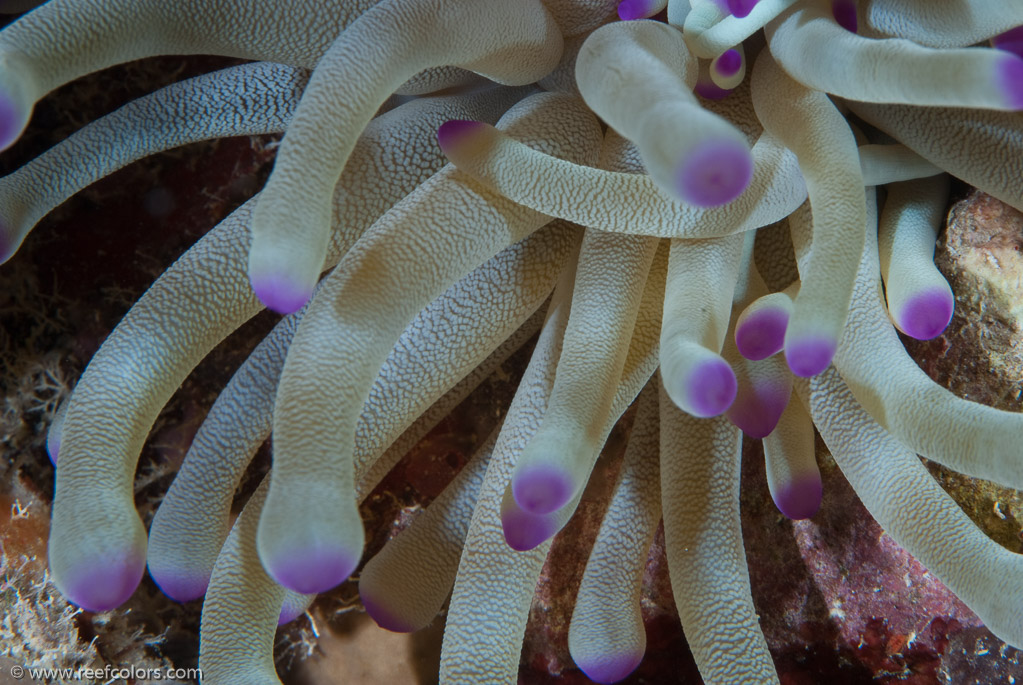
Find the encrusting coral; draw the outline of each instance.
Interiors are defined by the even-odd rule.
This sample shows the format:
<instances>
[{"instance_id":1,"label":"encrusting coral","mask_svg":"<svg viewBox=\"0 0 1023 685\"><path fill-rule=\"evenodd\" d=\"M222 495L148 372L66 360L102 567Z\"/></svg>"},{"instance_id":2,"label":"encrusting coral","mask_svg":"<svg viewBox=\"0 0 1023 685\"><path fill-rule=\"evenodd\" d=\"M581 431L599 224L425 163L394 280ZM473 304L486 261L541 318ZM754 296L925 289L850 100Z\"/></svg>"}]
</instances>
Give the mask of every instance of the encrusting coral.
<instances>
[{"instance_id":1,"label":"encrusting coral","mask_svg":"<svg viewBox=\"0 0 1023 685\"><path fill-rule=\"evenodd\" d=\"M84 609L107 611L131 597L145 570L175 600L204 597L200 662L207 683L274 683L273 631L356 570L365 542L357 505L408 447L539 330L535 350L503 423L434 506L362 570L360 590L367 611L386 629L411 632L429 623L450 596L440 675L445 683L514 682L531 598L552 538L572 518L607 436L635 400L639 404L625 460L579 591L568 644L579 667L597 682L617 682L634 670L646 647L638 600L644 560L660 517L678 612L702 677L717 684L779 681L752 601L739 515L741 432L763 439L770 491L780 511L793 518L812 517L823 497L812 445L815 425L871 514L1007 642L1023 645L1023 559L986 538L935 482L916 456L1017 489L1023 484L1018 442L1023 416L961 399L931 382L906 354L895 329L920 340L939 336L952 315L951 289L933 266L934 238L948 192L947 172L1023 211L1023 63L1009 32L1023 23L1023 7L959 0L941 13L922 0L631 1L612 0L253 2L52 0L0 32L0 144L14 142L41 96L80 75L147 55L211 53L261 61L179 82L103 117L0 181L0 258L10 258L39 218L89 183L145 155L209 137L285 132L266 189L223 220L159 277L98 350L51 429L51 455L58 468L48 559L60 592ZM205 354L265 306L288 315L249 357L211 410L147 534L136 510L131 487L140 448L160 409ZM230 528L231 498L253 455L272 431L274 467Z\"/></svg>"}]
</instances>

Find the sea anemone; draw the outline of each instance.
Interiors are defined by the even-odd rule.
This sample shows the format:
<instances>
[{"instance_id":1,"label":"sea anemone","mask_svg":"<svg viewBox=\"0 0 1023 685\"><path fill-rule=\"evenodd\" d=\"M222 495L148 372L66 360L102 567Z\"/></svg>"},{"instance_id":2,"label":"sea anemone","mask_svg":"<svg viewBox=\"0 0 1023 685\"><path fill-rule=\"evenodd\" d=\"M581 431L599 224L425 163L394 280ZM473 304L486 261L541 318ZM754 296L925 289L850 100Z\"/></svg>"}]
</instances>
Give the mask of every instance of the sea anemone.
<instances>
[{"instance_id":1,"label":"sea anemone","mask_svg":"<svg viewBox=\"0 0 1023 685\"><path fill-rule=\"evenodd\" d=\"M40 217L81 188L139 157L201 139L284 131L272 173L262 192L217 225L160 276L98 350L51 429L51 455L58 467L48 557L55 584L75 604L97 612L117 607L133 593L145 570L175 600L204 599L200 661L207 682L276 683L271 647L275 628L356 571L365 545L358 504L410 445L539 330L535 349L504 421L439 499L361 571L360 592L367 611L386 629L411 632L430 623L451 593L441 666L443 683L514 682L529 604L552 538L571 519L611 430L636 402L629 446L578 594L568 642L577 665L597 682L618 682L634 669L646 650L638 596L647 552L661 518L675 602L701 675L708 683L778 682L751 596L739 516L741 434L763 439L770 491L780 511L796 520L814 515L822 498L813 426L879 524L1010 644L1023 644L1023 559L987 539L935 482L916 454L960 472L1018 489L1023 483L1017 443L1023 416L960 399L930 381L906 354L895 329L918 340L939 336L952 316L953 293L932 262L951 174L1023 211L1023 61L1012 38L1023 12L1015 3L769 0L759 2L563 0L370 0L261 3L52 0L0 31L0 146L18 139L37 100L61 84L118 63L158 54L217 54L257 61L184 81L125 105L0 181L0 258L10 258ZM286 316L249 357L212 407L147 534L130 495L139 451L159 411L206 353L265 306ZM273 468L231 528L230 501L254 453L272 432Z\"/></svg>"}]
</instances>

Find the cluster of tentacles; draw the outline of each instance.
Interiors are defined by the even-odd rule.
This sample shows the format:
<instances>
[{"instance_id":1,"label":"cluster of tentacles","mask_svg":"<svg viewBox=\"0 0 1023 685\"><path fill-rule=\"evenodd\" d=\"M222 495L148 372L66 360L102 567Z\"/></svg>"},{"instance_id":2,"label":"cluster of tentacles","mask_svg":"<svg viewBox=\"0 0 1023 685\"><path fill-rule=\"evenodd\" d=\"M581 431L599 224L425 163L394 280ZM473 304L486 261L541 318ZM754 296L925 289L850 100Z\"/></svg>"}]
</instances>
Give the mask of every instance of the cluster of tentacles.
<instances>
[{"instance_id":1,"label":"cluster of tentacles","mask_svg":"<svg viewBox=\"0 0 1023 685\"><path fill-rule=\"evenodd\" d=\"M569 520L610 430L634 400L639 405L622 470L579 591L569 638L578 666L599 683L622 679L637 665L646 645L637 596L648 547L662 516L674 596L698 666L707 683L778 681L752 604L738 515L740 434L763 438L772 495L781 511L795 519L812 515L822 498L812 439L815 424L849 481L882 527L966 602L999 638L1023 646L1023 559L987 539L936 484L916 455L1013 487L1023 486L1022 417L959 399L932 383L905 354L894 329L923 340L940 334L952 314L952 293L931 260L951 173L1023 211L1023 59L1019 55L1022 6L1010 0L747 0L517 0L299 0L291 2L52 0L0 32L0 143L15 141L40 96L85 73L153 54L217 53L259 61L175 84L103 117L0 182L0 259L9 257L39 218L85 185L145 155L200 139L284 131L274 170L264 190L209 232L154 283L95 355L51 433L51 456L59 457L49 554L54 580L70 600L91 610L111 609L131 595L146 568L166 594L181 601L204 596L201 663L206 682L277 683L271 656L274 628L354 572L365 537L357 505L406 450L511 353L540 331L535 351L503 424L430 509L364 567L359 585L366 609L385 628L410 632L430 622L451 594L440 674L444 683L514 682L529 603L551 539ZM132 501L131 482L144 437L173 391L209 350L265 306L287 315L238 371L208 415L147 536ZM251 457L272 431L273 469L229 532L230 499ZM888 185L879 218L875 186Z\"/></svg>"}]
</instances>

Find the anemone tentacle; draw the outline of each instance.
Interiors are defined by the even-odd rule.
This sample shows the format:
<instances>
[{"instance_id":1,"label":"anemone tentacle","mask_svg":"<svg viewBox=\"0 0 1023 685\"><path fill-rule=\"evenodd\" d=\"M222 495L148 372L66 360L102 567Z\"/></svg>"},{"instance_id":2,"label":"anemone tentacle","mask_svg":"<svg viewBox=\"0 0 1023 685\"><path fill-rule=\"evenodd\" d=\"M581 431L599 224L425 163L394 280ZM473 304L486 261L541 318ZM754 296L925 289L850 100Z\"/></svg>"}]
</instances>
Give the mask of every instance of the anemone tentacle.
<instances>
[{"instance_id":1,"label":"anemone tentacle","mask_svg":"<svg viewBox=\"0 0 1023 685\"><path fill-rule=\"evenodd\" d=\"M583 489L603 444L602 427L608 423L615 389L620 381L646 280L659 240L651 238L587 231L581 247L572 296L572 308L557 366L556 378L543 421L527 447L519 457L512 478L512 489L516 504L530 514L550 514L566 505Z\"/></svg>"},{"instance_id":2,"label":"anemone tentacle","mask_svg":"<svg viewBox=\"0 0 1023 685\"><path fill-rule=\"evenodd\" d=\"M775 429L763 439L764 452L769 490L778 510L791 519L809 519L820 509L822 495L822 481L815 457L814 430L812 420L797 397L792 397L786 406Z\"/></svg>"},{"instance_id":3,"label":"anemone tentacle","mask_svg":"<svg viewBox=\"0 0 1023 685\"><path fill-rule=\"evenodd\" d=\"M904 145L898 144L866 144L859 146L860 165L865 186L873 186L934 176L942 173L940 169Z\"/></svg>"},{"instance_id":4,"label":"anemone tentacle","mask_svg":"<svg viewBox=\"0 0 1023 685\"><path fill-rule=\"evenodd\" d=\"M790 368L799 376L812 376L827 367L833 356L845 322L856 272L856 261L864 242L865 211L862 190L863 185L855 140L845 120L824 93L807 89L786 75L768 52L763 51L755 64L752 86L754 106L766 129L776 135L799 159L800 169L806 182L814 217L814 250L802 278L803 284L796 298L785 336L785 356ZM797 129L786 124L792 117L804 124Z\"/></svg>"},{"instance_id":5,"label":"anemone tentacle","mask_svg":"<svg viewBox=\"0 0 1023 685\"><path fill-rule=\"evenodd\" d=\"M86 186L141 158L189 143L223 137L284 132L308 78L306 70L273 63L259 62L229 68L176 83L133 101L108 115L92 122L16 171L0 179L0 245L6 245L7 254L0 250L0 261L13 254L26 235L42 217Z\"/></svg>"},{"instance_id":6,"label":"anemone tentacle","mask_svg":"<svg viewBox=\"0 0 1023 685\"><path fill-rule=\"evenodd\" d=\"M652 379L641 392L637 402L637 411L613 495L609 503L582 578L570 624L568 643L573 660L592 679L601 683L616 682L626 677L639 665L646 648L646 635L640 611L641 586L648 553L657 529L661 514L658 459L659 415L656 381Z\"/></svg>"},{"instance_id":7,"label":"anemone tentacle","mask_svg":"<svg viewBox=\"0 0 1023 685\"><path fill-rule=\"evenodd\" d=\"M954 307L954 297L950 286L934 264L934 249L949 188L947 175L925 183L910 181L892 184L880 217L878 235L878 251L881 274L884 284L888 311L897 328L904 333L920 340L932 339L943 332L952 318Z\"/></svg>"},{"instance_id":8,"label":"anemone tentacle","mask_svg":"<svg viewBox=\"0 0 1023 685\"><path fill-rule=\"evenodd\" d=\"M261 308L248 286L244 269L251 201L234 212L168 269L111 334L79 382L66 418L49 549L51 567L58 587L83 606L103 610L122 603L136 587L144 565L146 538L131 498L131 483L142 442L160 410L183 379L211 348ZM476 96L416 100L381 117L369 127L359 146L359 162L339 188L339 226L331 250L334 256L343 251L374 219L441 165L440 152L432 152L428 142L440 122L461 111L490 112L495 119L505 101ZM423 161L424 166L408 165L404 174L391 174L394 157Z\"/></svg>"},{"instance_id":9,"label":"anemone tentacle","mask_svg":"<svg viewBox=\"0 0 1023 685\"><path fill-rule=\"evenodd\" d=\"M690 416L675 407L661 387L660 405L660 469L666 552L676 606L701 674L707 683L778 683L778 679L753 605L739 519L739 459L742 441L740 431L723 417L702 419Z\"/></svg>"},{"instance_id":10,"label":"anemone tentacle","mask_svg":"<svg viewBox=\"0 0 1023 685\"><path fill-rule=\"evenodd\" d=\"M269 308L286 314L296 310L308 299L324 265L331 224L332 195L357 138L383 102L410 77L425 68L446 65L460 65L507 85L524 85L534 82L557 65L562 45L558 28L539 0L525 0L512 4L499 0L383 0L356 18L338 37L318 62L276 157L275 167L254 209L248 271L254 292ZM347 84L343 92L334 87L339 82Z\"/></svg>"},{"instance_id":11,"label":"anemone tentacle","mask_svg":"<svg viewBox=\"0 0 1023 685\"><path fill-rule=\"evenodd\" d=\"M859 101L1004 110L1023 110L1023 58L992 48L937 49L924 47L905 39L874 39L862 37L839 26L829 12L818 6L795 7L768 25L766 30L772 55L790 76L808 87Z\"/></svg>"},{"instance_id":12,"label":"anemone tentacle","mask_svg":"<svg viewBox=\"0 0 1023 685\"><path fill-rule=\"evenodd\" d=\"M571 654L587 674L604 683L626 677L642 656L644 635L636 596L656 518L663 513L670 580L697 665L706 682L779 682L750 595L738 510L740 431L764 440L768 489L788 516L811 516L822 501L811 432L815 423L877 520L967 601L1000 636L1023 643L1022 594L997 588L1022 577L1023 563L973 529L922 468L914 451L962 472L1021 487L1023 472L1015 453L1023 415L971 403L937 387L910 359L891 324L923 339L941 331L950 312L951 291L930 262L950 174L1023 209L1023 119L1010 109L1023 107L1022 11L1017 0L899 0L483 0L302 0L291 5L220 0L53 0L0 32L0 147L16 138L38 97L75 76L138 56L175 52L224 54L283 63L241 66L172 86L103 118L0 182L0 258L9 257L33 223L67 195L137 157L194 139L286 129L268 189L215 228L161 277L102 346L47 434L58 476L49 547L52 573L64 595L88 610L110 609L132 593L148 557L152 578L181 600L207 592L200 655L207 683L278 682L270 656L274 626L308 609L314 597L276 584L315 592L347 577L363 549L357 508L406 452L538 329L541 337L506 418L479 455L414 525L369 564L362 578L364 603L383 626L407 631L429 623L452 590L441 668L444 683L516 683L530 602L551 543L577 510L598 512L582 495L601 448L626 442L624 463L587 564L568 637ZM295 310L313 293L307 314L285 322L251 355L214 404L153 524L150 548L130 494L136 456L161 407L205 354L262 307ZM275 465L228 534L229 506L251 456L272 431ZM688 368L699 353L732 382L710 411L678 389L712 385ZM875 186L888 193L879 238ZM34 235L20 261L41 253Z\"/></svg>"},{"instance_id":13,"label":"anemone tentacle","mask_svg":"<svg viewBox=\"0 0 1023 685\"><path fill-rule=\"evenodd\" d=\"M1023 212L1023 184L1018 183L1023 174L1023 121L1018 113L956 108L922 107L911 105L887 105L849 101L847 105L853 113L881 129L938 167Z\"/></svg>"},{"instance_id":14,"label":"anemone tentacle","mask_svg":"<svg viewBox=\"0 0 1023 685\"><path fill-rule=\"evenodd\" d=\"M269 577L259 562L255 542L258 519L268 488L268 476L250 498L228 536L214 568L202 613L203 638L200 643L199 666L203 674L203 682L209 685L280 685L273 662L273 643L279 617L287 592ZM244 635L234 628L239 625L247 626Z\"/></svg>"},{"instance_id":15,"label":"anemone tentacle","mask_svg":"<svg viewBox=\"0 0 1023 685\"><path fill-rule=\"evenodd\" d=\"M938 485L914 452L908 449L876 423L859 404L835 368L813 379L797 381L797 389L835 459L870 513L896 542L919 560L975 612L993 633L1011 644L1023 643L1023 617L1017 609L1023 602L1023 555L1012 553L982 533L950 496Z\"/></svg>"}]
</instances>

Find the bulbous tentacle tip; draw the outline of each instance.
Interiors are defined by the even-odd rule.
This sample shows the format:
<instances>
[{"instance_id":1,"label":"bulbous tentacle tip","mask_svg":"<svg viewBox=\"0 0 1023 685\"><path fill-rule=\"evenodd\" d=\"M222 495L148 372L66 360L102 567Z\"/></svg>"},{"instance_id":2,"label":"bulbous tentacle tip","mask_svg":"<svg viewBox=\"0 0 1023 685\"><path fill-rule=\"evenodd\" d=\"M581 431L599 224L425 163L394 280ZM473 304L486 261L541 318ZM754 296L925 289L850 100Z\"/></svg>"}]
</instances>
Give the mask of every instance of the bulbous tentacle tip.
<instances>
[{"instance_id":1,"label":"bulbous tentacle tip","mask_svg":"<svg viewBox=\"0 0 1023 685\"><path fill-rule=\"evenodd\" d=\"M459 147L471 139L473 135L479 132L487 125L483 122L468 120L449 120L441 125L437 131L437 140L441 149L449 158L458 152Z\"/></svg>"},{"instance_id":2,"label":"bulbous tentacle tip","mask_svg":"<svg viewBox=\"0 0 1023 685\"><path fill-rule=\"evenodd\" d=\"M694 93L700 97L710 100L721 100L731 94L733 90L721 88L716 84L709 80L705 81L699 81L694 88Z\"/></svg>"},{"instance_id":3,"label":"bulbous tentacle tip","mask_svg":"<svg viewBox=\"0 0 1023 685\"><path fill-rule=\"evenodd\" d=\"M1007 109L1014 110L1023 110L1023 58L1011 53L1007 53L999 61L997 67L997 79Z\"/></svg>"},{"instance_id":4,"label":"bulbous tentacle tip","mask_svg":"<svg viewBox=\"0 0 1023 685\"><path fill-rule=\"evenodd\" d=\"M532 550L550 538L557 532L553 520L548 515L538 515L523 511L512 502L509 506L503 506L501 511L502 527L506 542L513 550L522 552Z\"/></svg>"},{"instance_id":5,"label":"bulbous tentacle tip","mask_svg":"<svg viewBox=\"0 0 1023 685\"><path fill-rule=\"evenodd\" d=\"M47 454L53 466L57 466L57 465L61 442L61 437L53 432L52 432L47 436L46 447Z\"/></svg>"},{"instance_id":6,"label":"bulbous tentacle tip","mask_svg":"<svg viewBox=\"0 0 1023 685\"><path fill-rule=\"evenodd\" d=\"M706 418L717 416L725 412L735 400L737 391L737 379L731 367L723 358L713 358L701 362L693 369L687 380L686 396L689 406L681 408L697 417Z\"/></svg>"},{"instance_id":7,"label":"bulbous tentacle tip","mask_svg":"<svg viewBox=\"0 0 1023 685\"><path fill-rule=\"evenodd\" d=\"M377 596L372 589L365 587L364 583L360 582L359 593L367 614L382 628L389 631L399 633L411 633L422 627L414 625L402 617L399 612L389 605L386 598Z\"/></svg>"},{"instance_id":8,"label":"bulbous tentacle tip","mask_svg":"<svg viewBox=\"0 0 1023 685\"><path fill-rule=\"evenodd\" d=\"M858 25L857 10L855 0L832 0L832 15L838 25L850 32L856 33L858 29Z\"/></svg>"},{"instance_id":9,"label":"bulbous tentacle tip","mask_svg":"<svg viewBox=\"0 0 1023 685\"><path fill-rule=\"evenodd\" d=\"M769 383L754 387L752 391L740 395L726 413L727 418L751 438L761 439L769 435L776 428L791 396L791 385L787 383Z\"/></svg>"},{"instance_id":10,"label":"bulbous tentacle tip","mask_svg":"<svg viewBox=\"0 0 1023 685\"><path fill-rule=\"evenodd\" d=\"M991 43L994 47L1014 54L1023 58L1023 26L1019 26L1003 33L992 37Z\"/></svg>"},{"instance_id":11,"label":"bulbous tentacle tip","mask_svg":"<svg viewBox=\"0 0 1023 685\"><path fill-rule=\"evenodd\" d=\"M273 274L250 274L250 283L254 293L261 302L268 308L280 314L291 314L302 308L310 298L314 287L297 281L289 275Z\"/></svg>"},{"instance_id":12,"label":"bulbous tentacle tip","mask_svg":"<svg viewBox=\"0 0 1023 685\"><path fill-rule=\"evenodd\" d=\"M787 328L789 317L789 312L783 309L769 307L757 311L742 319L735 328L735 343L740 354L747 359L758 361L770 357L783 349L785 333Z\"/></svg>"},{"instance_id":13,"label":"bulbous tentacle tip","mask_svg":"<svg viewBox=\"0 0 1023 685\"><path fill-rule=\"evenodd\" d=\"M827 369L837 349L837 342L829 338L819 337L808 337L787 343L785 347L785 357L790 370L797 376L807 378L817 375Z\"/></svg>"},{"instance_id":14,"label":"bulbous tentacle tip","mask_svg":"<svg viewBox=\"0 0 1023 685\"><path fill-rule=\"evenodd\" d=\"M0 151L10 147L20 137L27 125L30 113L18 100L10 90L6 87L6 83L0 81Z\"/></svg>"},{"instance_id":15,"label":"bulbous tentacle tip","mask_svg":"<svg viewBox=\"0 0 1023 685\"><path fill-rule=\"evenodd\" d=\"M654 3L649 0L623 0L618 5L617 12L620 19L626 21L642 19L652 16L651 9Z\"/></svg>"},{"instance_id":16,"label":"bulbous tentacle tip","mask_svg":"<svg viewBox=\"0 0 1023 685\"><path fill-rule=\"evenodd\" d=\"M722 76L733 76L743 67L743 56L739 51L733 48L725 51L715 61L715 67Z\"/></svg>"},{"instance_id":17,"label":"bulbous tentacle tip","mask_svg":"<svg viewBox=\"0 0 1023 685\"><path fill-rule=\"evenodd\" d=\"M745 143L730 139L706 140L696 145L679 164L676 175L676 188L681 198L687 203L701 207L716 207L733 201L748 187L753 175L753 159L749 148Z\"/></svg>"},{"instance_id":18,"label":"bulbous tentacle tip","mask_svg":"<svg viewBox=\"0 0 1023 685\"><path fill-rule=\"evenodd\" d=\"M51 568L54 568L54 579L61 592L69 601L85 610L97 612L109 611L119 606L129 599L139 584L145 570L144 554L139 554L134 550L128 550L120 554L108 554L102 558L94 557L82 560L68 571L59 574L51 560Z\"/></svg>"},{"instance_id":19,"label":"bulbous tentacle tip","mask_svg":"<svg viewBox=\"0 0 1023 685\"><path fill-rule=\"evenodd\" d=\"M201 598L206 592L210 577L208 573L181 568L167 568L154 565L150 562L149 569L150 576L165 595L174 600L182 603Z\"/></svg>"},{"instance_id":20,"label":"bulbous tentacle tip","mask_svg":"<svg viewBox=\"0 0 1023 685\"><path fill-rule=\"evenodd\" d=\"M295 601L290 601L286 600L282 607L278 617L278 626L283 626L293 621L304 614L308 607L308 603L303 603Z\"/></svg>"},{"instance_id":21,"label":"bulbous tentacle tip","mask_svg":"<svg viewBox=\"0 0 1023 685\"><path fill-rule=\"evenodd\" d=\"M557 510L566 504L574 493L574 482L570 474L554 466L537 465L517 470L512 478L512 491L516 504L525 512L538 515L548 514Z\"/></svg>"},{"instance_id":22,"label":"bulbous tentacle tip","mask_svg":"<svg viewBox=\"0 0 1023 685\"><path fill-rule=\"evenodd\" d=\"M795 479L775 494L774 499L776 505L780 512L788 518L794 520L810 519L819 509L822 501L823 486L819 473L807 473Z\"/></svg>"},{"instance_id":23,"label":"bulbous tentacle tip","mask_svg":"<svg viewBox=\"0 0 1023 685\"><path fill-rule=\"evenodd\" d=\"M625 679L638 667L643 657L643 651L631 651L624 653L611 653L591 654L577 656L573 654L576 665L594 682L604 684L612 684Z\"/></svg>"},{"instance_id":24,"label":"bulbous tentacle tip","mask_svg":"<svg viewBox=\"0 0 1023 685\"><path fill-rule=\"evenodd\" d=\"M930 290L913 296L907 300L898 313L893 312L893 320L900 331L918 340L930 340L942 334L951 320L954 310L954 297L950 290Z\"/></svg>"},{"instance_id":25,"label":"bulbous tentacle tip","mask_svg":"<svg viewBox=\"0 0 1023 685\"><path fill-rule=\"evenodd\" d=\"M760 0L727 0L727 7L733 16L740 18L747 17L759 1Z\"/></svg>"},{"instance_id":26,"label":"bulbous tentacle tip","mask_svg":"<svg viewBox=\"0 0 1023 685\"><path fill-rule=\"evenodd\" d=\"M286 588L302 594L317 594L328 591L345 581L354 571L360 558L360 553L355 553L340 547L324 545L306 546L295 544L286 553L260 554L265 570L276 582Z\"/></svg>"}]
</instances>

